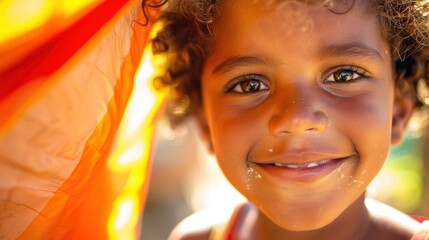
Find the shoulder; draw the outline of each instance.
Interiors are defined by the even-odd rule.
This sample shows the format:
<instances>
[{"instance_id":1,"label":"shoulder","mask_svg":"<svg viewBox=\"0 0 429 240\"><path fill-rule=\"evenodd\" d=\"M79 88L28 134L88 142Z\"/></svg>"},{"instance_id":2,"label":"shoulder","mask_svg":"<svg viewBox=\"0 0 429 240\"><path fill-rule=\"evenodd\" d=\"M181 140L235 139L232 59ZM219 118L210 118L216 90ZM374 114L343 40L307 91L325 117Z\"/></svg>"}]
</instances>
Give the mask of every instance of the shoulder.
<instances>
[{"instance_id":1,"label":"shoulder","mask_svg":"<svg viewBox=\"0 0 429 240\"><path fill-rule=\"evenodd\" d=\"M203 210L193 214L182 220L173 230L170 234L168 240L202 240L209 239L211 231L216 222L213 221L212 218L213 213L208 210Z\"/></svg>"},{"instance_id":2,"label":"shoulder","mask_svg":"<svg viewBox=\"0 0 429 240\"><path fill-rule=\"evenodd\" d=\"M413 237L416 233L421 232L423 226L421 222L410 216L400 211L385 204L376 201L371 199L367 199L365 203L370 214L373 219L376 226L378 232L385 236L391 236L385 239L416 239Z\"/></svg>"},{"instance_id":3,"label":"shoulder","mask_svg":"<svg viewBox=\"0 0 429 240\"><path fill-rule=\"evenodd\" d=\"M411 216L415 219L420 222L421 222L421 226L420 230L415 233L411 239L412 240L429 240L429 217L417 216Z\"/></svg>"},{"instance_id":4,"label":"shoulder","mask_svg":"<svg viewBox=\"0 0 429 240\"><path fill-rule=\"evenodd\" d=\"M218 232L225 231L233 213L235 209L221 209L214 208L210 209L205 209L191 215L180 222L173 230L170 234L168 240L200 240L217 239L213 237L222 234Z\"/></svg>"}]
</instances>

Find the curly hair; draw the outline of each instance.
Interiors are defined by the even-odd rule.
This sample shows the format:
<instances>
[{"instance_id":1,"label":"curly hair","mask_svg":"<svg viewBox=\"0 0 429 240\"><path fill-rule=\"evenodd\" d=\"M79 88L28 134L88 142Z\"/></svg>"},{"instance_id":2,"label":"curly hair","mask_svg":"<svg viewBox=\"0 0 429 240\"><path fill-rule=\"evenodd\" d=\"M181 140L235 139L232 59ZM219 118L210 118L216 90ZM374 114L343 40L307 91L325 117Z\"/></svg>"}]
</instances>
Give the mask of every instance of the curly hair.
<instances>
[{"instance_id":1,"label":"curly hair","mask_svg":"<svg viewBox=\"0 0 429 240\"><path fill-rule=\"evenodd\" d=\"M171 87L171 103L167 110L173 122L179 121L187 116L195 113L201 103L200 88L200 78L205 58L210 50L213 29L216 19L220 16L219 7L221 0L171 0L159 18L164 24L162 29L152 41L153 54L166 54L168 61L165 75L157 78L163 85ZM428 86L429 69L429 0L371 0L372 5L377 11L383 34L389 44L395 68L396 76L395 82L398 89L416 95L416 106L423 106L425 98L419 96L418 86L424 81L424 88ZM317 3L322 4L335 14L345 14L353 7L354 0L295 0L313 4ZM148 7L165 5L169 0L162 0L154 4L148 4L149 0L144 0L142 6L145 13Z\"/></svg>"}]
</instances>

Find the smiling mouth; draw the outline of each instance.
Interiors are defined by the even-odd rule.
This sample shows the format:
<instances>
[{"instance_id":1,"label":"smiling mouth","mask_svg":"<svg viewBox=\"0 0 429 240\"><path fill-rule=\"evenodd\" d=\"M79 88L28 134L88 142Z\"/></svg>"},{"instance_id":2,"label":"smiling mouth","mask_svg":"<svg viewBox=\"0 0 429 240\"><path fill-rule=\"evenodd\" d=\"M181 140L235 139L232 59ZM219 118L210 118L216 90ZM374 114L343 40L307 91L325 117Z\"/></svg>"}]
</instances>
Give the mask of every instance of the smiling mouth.
<instances>
[{"instance_id":1,"label":"smiling mouth","mask_svg":"<svg viewBox=\"0 0 429 240\"><path fill-rule=\"evenodd\" d=\"M258 172L263 176L272 176L284 182L296 183L301 182L301 183L305 182L309 183L318 181L342 168L341 166L347 162L351 163L351 162L356 160L355 155L345 157L329 159L325 159L303 163L289 163L283 162L261 163L257 163L253 162L252 166L257 167L255 168L262 171Z\"/></svg>"},{"instance_id":2,"label":"smiling mouth","mask_svg":"<svg viewBox=\"0 0 429 240\"><path fill-rule=\"evenodd\" d=\"M269 164L278 167L280 167L292 169L302 169L315 168L329 163L334 160L327 159L325 160L320 160L320 161L303 164L294 164L278 163Z\"/></svg>"}]
</instances>

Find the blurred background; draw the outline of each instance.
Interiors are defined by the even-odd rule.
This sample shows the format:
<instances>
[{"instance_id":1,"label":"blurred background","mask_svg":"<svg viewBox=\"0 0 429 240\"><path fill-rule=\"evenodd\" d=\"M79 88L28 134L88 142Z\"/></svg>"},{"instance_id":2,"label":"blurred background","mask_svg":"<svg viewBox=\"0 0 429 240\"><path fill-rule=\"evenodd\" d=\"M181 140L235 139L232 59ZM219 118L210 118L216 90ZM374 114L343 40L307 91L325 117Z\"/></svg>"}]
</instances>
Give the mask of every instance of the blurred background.
<instances>
[{"instance_id":1,"label":"blurred background","mask_svg":"<svg viewBox=\"0 0 429 240\"><path fill-rule=\"evenodd\" d=\"M189 121L173 130L170 128L167 120L161 119L157 127L157 144L154 157L148 197L143 216L143 223L141 239L150 240L166 240L170 232L179 221L192 213L203 209L210 208L220 213L231 210L237 202L245 199L229 185L216 165L216 160L208 154L203 143L199 138L195 122ZM422 215L429 216L429 146L428 109L416 113L410 122L408 133L402 144L392 148L389 157L382 170L369 187L367 193L369 197L379 200L412 215Z\"/></svg>"}]
</instances>

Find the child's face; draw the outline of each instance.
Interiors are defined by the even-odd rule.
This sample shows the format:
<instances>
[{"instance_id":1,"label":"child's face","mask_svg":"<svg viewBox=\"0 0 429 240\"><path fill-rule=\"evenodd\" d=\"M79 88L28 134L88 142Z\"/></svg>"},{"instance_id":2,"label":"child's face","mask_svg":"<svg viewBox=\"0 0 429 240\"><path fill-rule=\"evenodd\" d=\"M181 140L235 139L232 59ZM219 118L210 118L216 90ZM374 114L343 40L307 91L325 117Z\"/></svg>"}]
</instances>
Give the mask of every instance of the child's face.
<instances>
[{"instance_id":1,"label":"child's face","mask_svg":"<svg viewBox=\"0 0 429 240\"><path fill-rule=\"evenodd\" d=\"M250 4L248 0L230 0L223 7L221 17L214 32L215 39L211 54L207 58L202 77L202 92L207 122L218 163L226 176L233 185L273 221L284 228L292 230L307 230L321 227L333 221L358 197L380 169L387 156L391 138L394 97L394 82L392 78L391 59L387 43L382 38L375 13L371 11L368 1L357 0L350 12L340 15L333 13L324 7L307 5L288 1L274 8L268 8L263 4Z\"/></svg>"}]
</instances>

